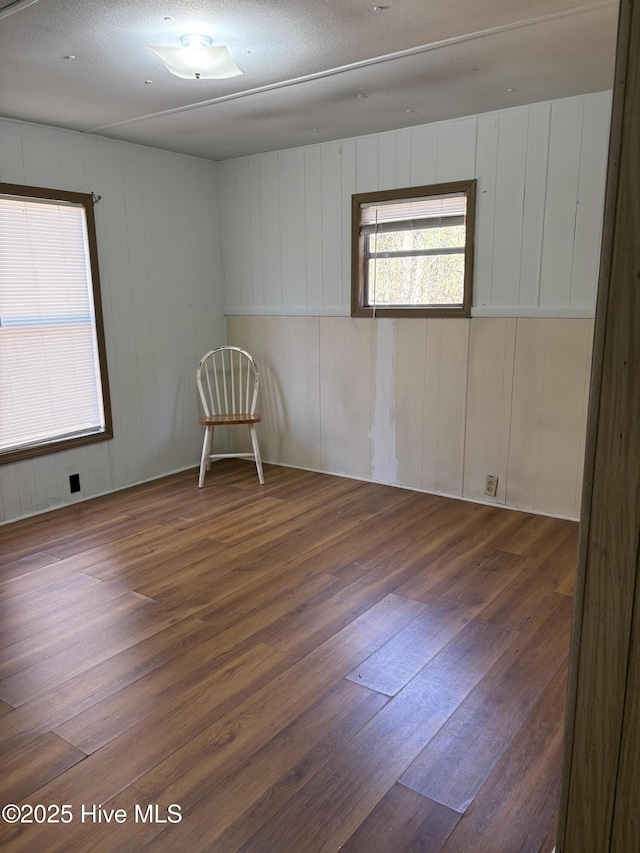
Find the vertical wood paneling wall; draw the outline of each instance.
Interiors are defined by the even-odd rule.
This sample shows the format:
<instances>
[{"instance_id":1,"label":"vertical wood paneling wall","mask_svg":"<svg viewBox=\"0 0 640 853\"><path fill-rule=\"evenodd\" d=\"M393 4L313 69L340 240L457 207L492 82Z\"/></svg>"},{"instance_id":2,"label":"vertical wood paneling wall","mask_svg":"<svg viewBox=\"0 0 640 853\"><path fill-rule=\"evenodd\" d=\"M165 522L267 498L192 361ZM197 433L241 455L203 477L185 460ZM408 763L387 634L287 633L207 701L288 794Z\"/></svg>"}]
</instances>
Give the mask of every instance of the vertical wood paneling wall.
<instances>
[{"instance_id":1,"label":"vertical wood paneling wall","mask_svg":"<svg viewBox=\"0 0 640 853\"><path fill-rule=\"evenodd\" d=\"M262 374L260 438L264 459L276 462L574 518L579 515L593 320L516 318L474 319L376 320L335 317L279 317L237 316L228 318L228 342L247 348L258 360ZM483 495L488 473L500 478L495 499Z\"/></svg>"},{"instance_id":2,"label":"vertical wood paneling wall","mask_svg":"<svg viewBox=\"0 0 640 853\"><path fill-rule=\"evenodd\" d=\"M70 501L68 475L79 472L84 498L198 463L200 439L194 370L202 352L226 338L222 302L217 163L51 128L0 120L0 181L102 194L95 209L108 365L114 421L114 440L0 467L0 519L14 518Z\"/></svg>"},{"instance_id":3,"label":"vertical wood paneling wall","mask_svg":"<svg viewBox=\"0 0 640 853\"><path fill-rule=\"evenodd\" d=\"M350 312L350 198L352 193L472 178L477 178L476 255L473 300L473 316L593 317L606 169L611 93L604 92L352 139L234 159L220 163L225 301L227 314L316 315L347 316Z\"/></svg>"},{"instance_id":4,"label":"vertical wood paneling wall","mask_svg":"<svg viewBox=\"0 0 640 853\"><path fill-rule=\"evenodd\" d=\"M245 346L259 359L266 374L261 435L267 460L483 500L486 475L499 476L497 503L574 518L579 512L592 330L604 194L611 96L605 92L326 144L241 158L220 163L225 299L229 342ZM478 178L475 275L472 320L350 320L350 201L351 193L471 178Z\"/></svg>"}]
</instances>

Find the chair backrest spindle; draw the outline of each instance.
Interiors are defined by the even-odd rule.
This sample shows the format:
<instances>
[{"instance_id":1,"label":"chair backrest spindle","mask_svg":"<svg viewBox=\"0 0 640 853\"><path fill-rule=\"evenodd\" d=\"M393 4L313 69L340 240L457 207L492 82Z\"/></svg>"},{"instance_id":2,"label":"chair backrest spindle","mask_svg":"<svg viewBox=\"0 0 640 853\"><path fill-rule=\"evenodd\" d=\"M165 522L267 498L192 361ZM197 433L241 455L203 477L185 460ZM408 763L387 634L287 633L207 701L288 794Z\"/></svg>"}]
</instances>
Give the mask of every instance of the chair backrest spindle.
<instances>
[{"instance_id":1,"label":"chair backrest spindle","mask_svg":"<svg viewBox=\"0 0 640 853\"><path fill-rule=\"evenodd\" d=\"M211 386L210 381L210 376L208 370L206 373L206 378L208 390L208 397L206 401L209 405L205 405L205 399L203 396L203 404L205 408L205 414L211 414L215 412L215 408L213 405L213 398Z\"/></svg>"},{"instance_id":2,"label":"chair backrest spindle","mask_svg":"<svg viewBox=\"0 0 640 853\"><path fill-rule=\"evenodd\" d=\"M222 375L223 388L224 408L224 414L229 414L228 392L227 389L227 366L225 356L225 350L222 350L221 355L222 367L221 371Z\"/></svg>"},{"instance_id":3,"label":"chair backrest spindle","mask_svg":"<svg viewBox=\"0 0 640 853\"><path fill-rule=\"evenodd\" d=\"M230 392L231 400L231 407L232 411L236 411L235 383L235 374L234 365L233 350L229 350L230 370L230 378L231 388Z\"/></svg>"},{"instance_id":4,"label":"chair backrest spindle","mask_svg":"<svg viewBox=\"0 0 640 853\"><path fill-rule=\"evenodd\" d=\"M221 411L219 383L218 378L218 373L215 362L216 356L214 355L211 360L212 362L212 370L206 369L207 380L209 383L209 376L213 372L215 388L215 403L210 389L210 396L212 411L217 414Z\"/></svg>"}]
</instances>

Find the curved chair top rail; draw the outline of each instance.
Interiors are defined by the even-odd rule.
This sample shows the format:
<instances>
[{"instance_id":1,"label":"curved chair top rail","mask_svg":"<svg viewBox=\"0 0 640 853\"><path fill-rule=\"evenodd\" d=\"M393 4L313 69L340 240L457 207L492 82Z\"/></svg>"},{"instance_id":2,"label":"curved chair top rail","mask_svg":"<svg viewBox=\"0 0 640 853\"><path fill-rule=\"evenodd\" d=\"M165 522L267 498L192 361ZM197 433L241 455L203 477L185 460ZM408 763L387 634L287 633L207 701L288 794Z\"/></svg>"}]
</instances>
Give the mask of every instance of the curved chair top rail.
<instances>
[{"instance_id":1,"label":"curved chair top rail","mask_svg":"<svg viewBox=\"0 0 640 853\"><path fill-rule=\"evenodd\" d=\"M260 377L257 365L253 357L244 349L234 346L220 346L209 351L201 359L197 369L197 384L203 408L206 416L221 415L254 414L257 401Z\"/></svg>"}]
</instances>

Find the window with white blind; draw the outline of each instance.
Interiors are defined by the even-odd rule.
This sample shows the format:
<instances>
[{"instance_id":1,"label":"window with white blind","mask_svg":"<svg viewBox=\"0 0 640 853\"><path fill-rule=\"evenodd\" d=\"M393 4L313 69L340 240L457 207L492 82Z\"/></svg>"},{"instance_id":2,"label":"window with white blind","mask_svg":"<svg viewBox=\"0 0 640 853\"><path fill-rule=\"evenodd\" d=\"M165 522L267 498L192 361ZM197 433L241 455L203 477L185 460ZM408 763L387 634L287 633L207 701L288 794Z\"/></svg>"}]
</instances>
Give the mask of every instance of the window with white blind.
<instances>
[{"instance_id":1,"label":"window with white blind","mask_svg":"<svg viewBox=\"0 0 640 853\"><path fill-rule=\"evenodd\" d=\"M352 316L470 316L472 281L475 181L469 181L353 195L352 203Z\"/></svg>"},{"instance_id":2,"label":"window with white blind","mask_svg":"<svg viewBox=\"0 0 640 853\"><path fill-rule=\"evenodd\" d=\"M0 183L0 464L112 437L112 430L102 322L92 195Z\"/></svg>"}]
</instances>

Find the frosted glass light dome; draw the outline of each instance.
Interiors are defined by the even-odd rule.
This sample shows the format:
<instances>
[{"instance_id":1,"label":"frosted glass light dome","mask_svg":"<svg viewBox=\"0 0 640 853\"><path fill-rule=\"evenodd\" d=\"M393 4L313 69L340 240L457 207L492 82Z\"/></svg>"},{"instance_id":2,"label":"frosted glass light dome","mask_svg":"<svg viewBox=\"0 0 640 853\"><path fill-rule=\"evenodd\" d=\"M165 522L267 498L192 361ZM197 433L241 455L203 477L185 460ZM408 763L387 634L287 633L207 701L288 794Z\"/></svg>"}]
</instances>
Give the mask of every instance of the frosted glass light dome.
<instances>
[{"instance_id":1,"label":"frosted glass light dome","mask_svg":"<svg viewBox=\"0 0 640 853\"><path fill-rule=\"evenodd\" d=\"M148 47L165 65L172 74L184 79L226 79L241 75L243 72L237 67L225 45L213 45L210 37L198 35L190 35L181 37L182 46L178 47L153 45Z\"/></svg>"}]
</instances>

